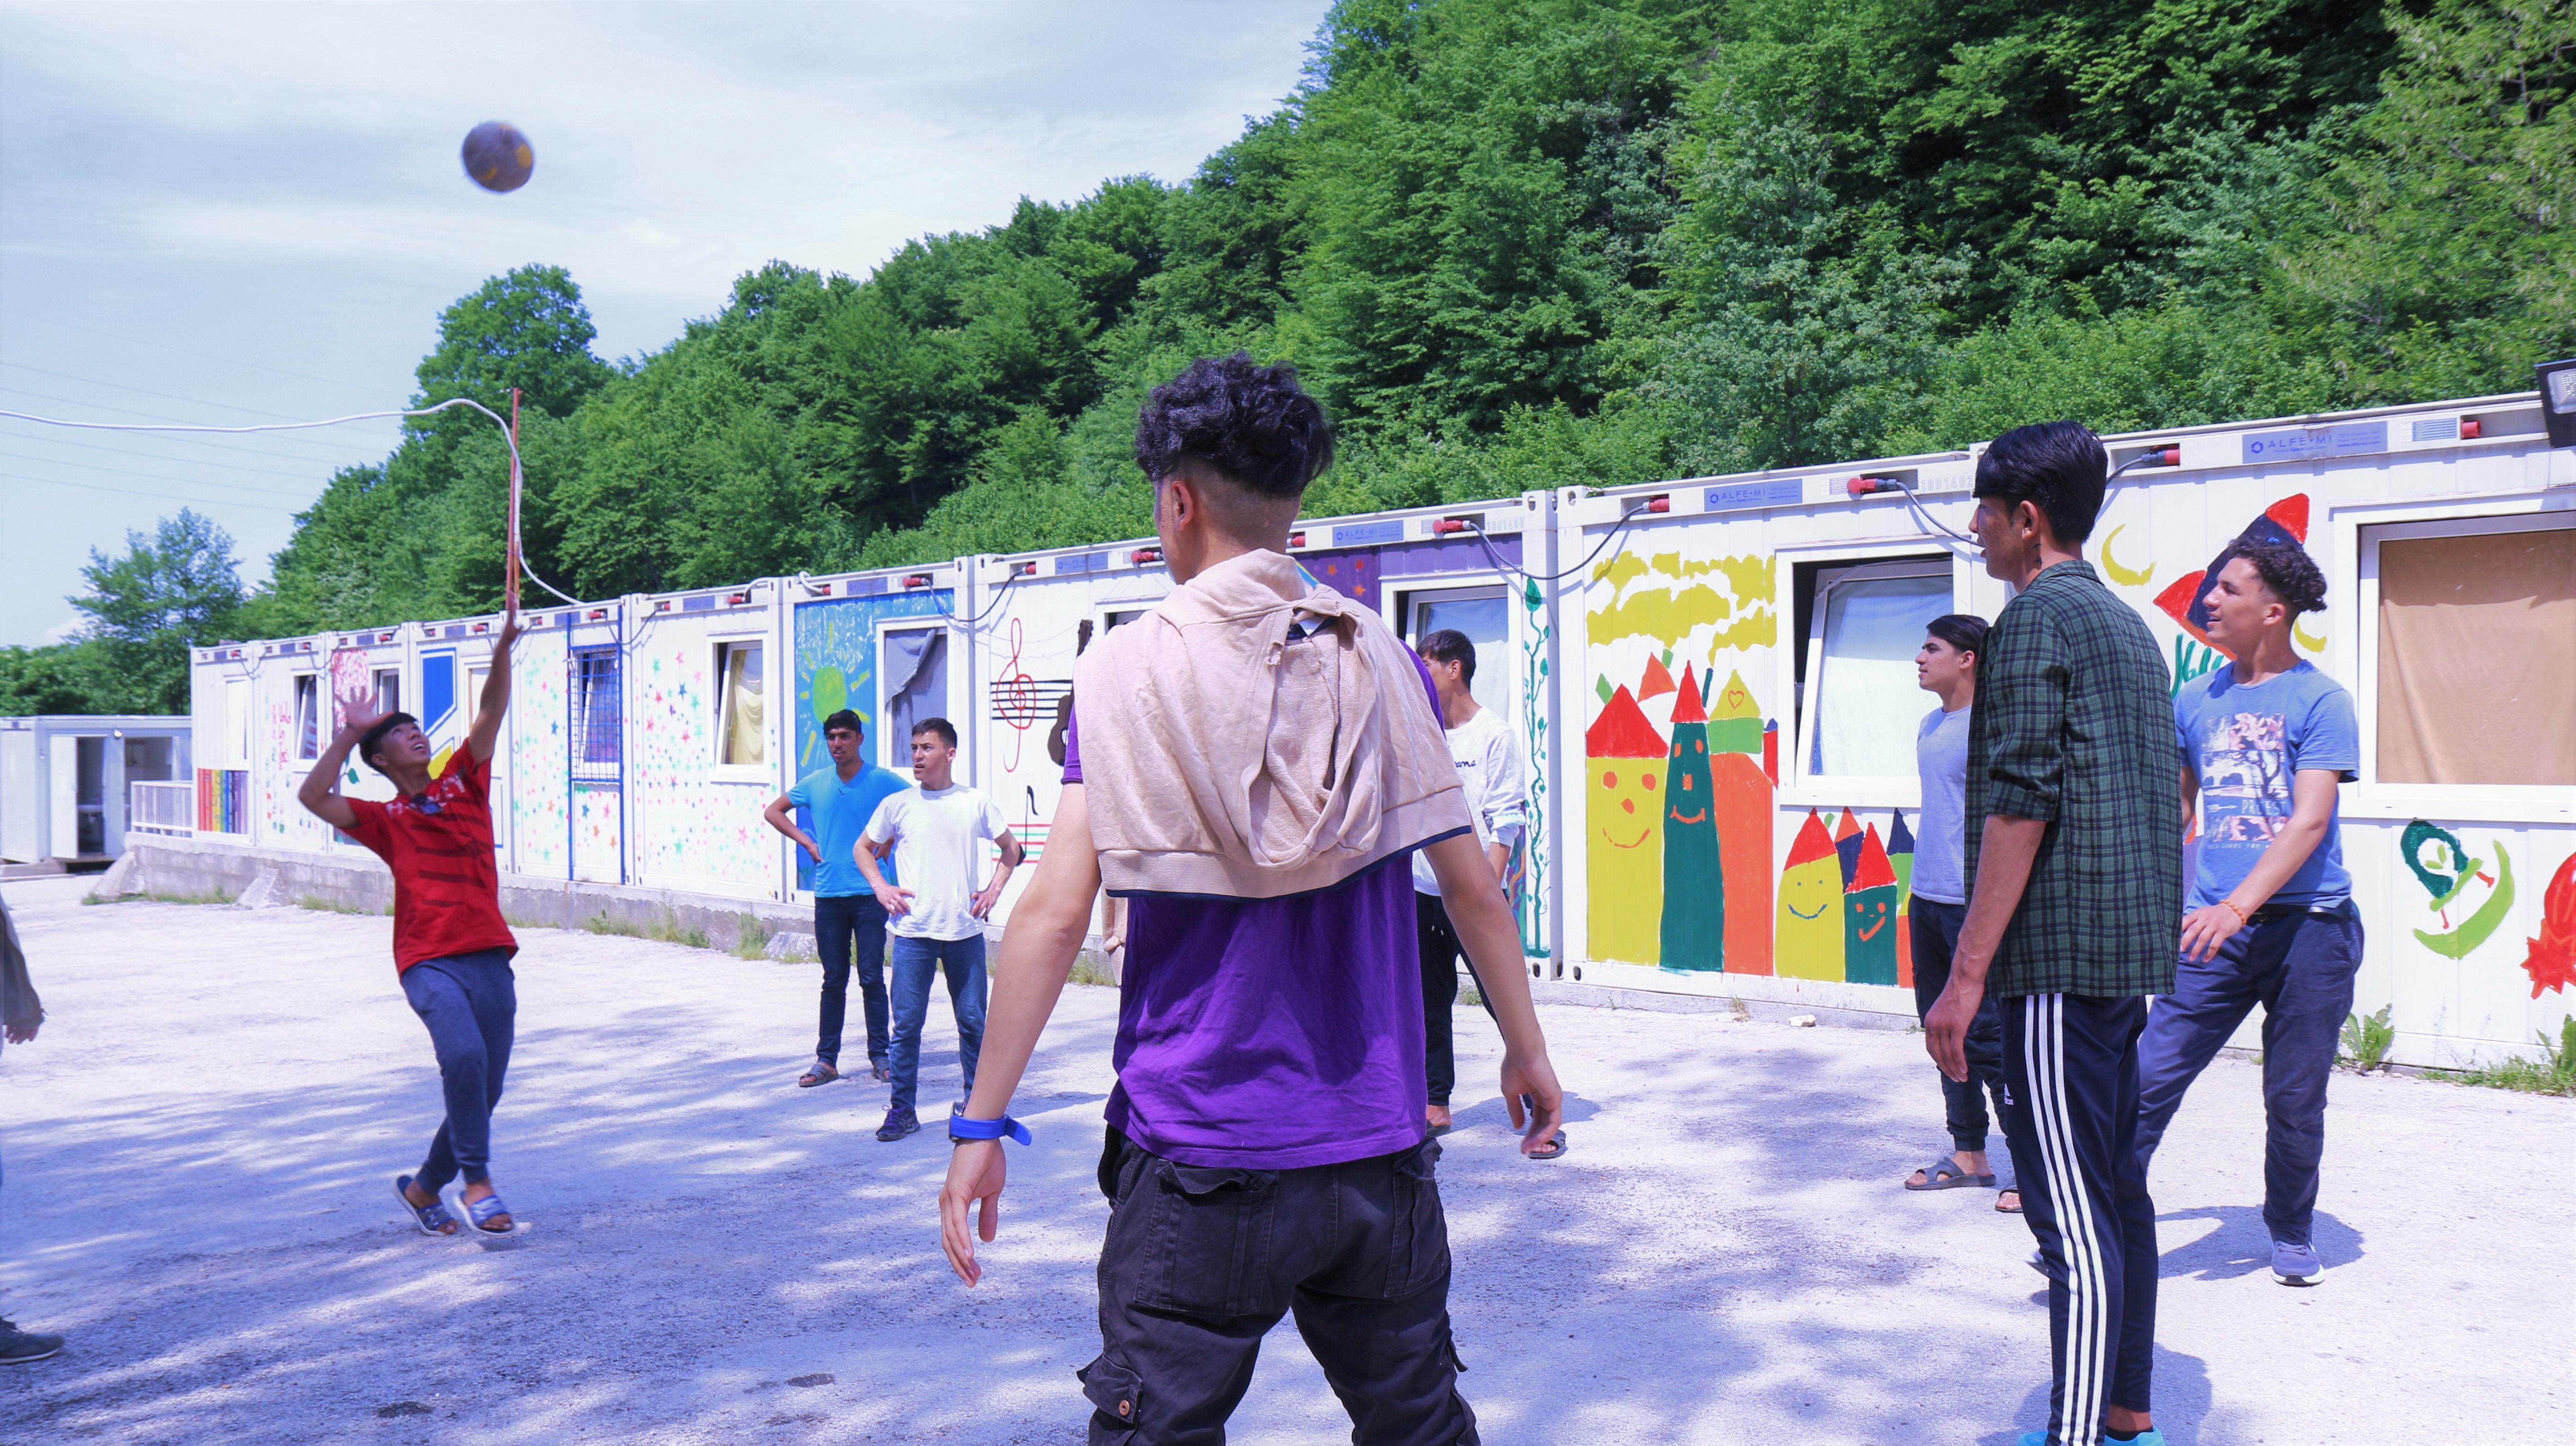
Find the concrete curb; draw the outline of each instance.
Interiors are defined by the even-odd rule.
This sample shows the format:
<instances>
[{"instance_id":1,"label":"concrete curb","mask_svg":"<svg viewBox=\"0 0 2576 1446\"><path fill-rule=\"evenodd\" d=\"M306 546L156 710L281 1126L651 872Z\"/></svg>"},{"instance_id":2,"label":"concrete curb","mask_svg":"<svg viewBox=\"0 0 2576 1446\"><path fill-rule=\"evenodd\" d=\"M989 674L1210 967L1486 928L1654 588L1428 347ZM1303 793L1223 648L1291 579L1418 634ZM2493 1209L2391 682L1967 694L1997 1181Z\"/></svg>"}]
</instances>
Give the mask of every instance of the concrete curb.
<instances>
[{"instance_id":1,"label":"concrete curb","mask_svg":"<svg viewBox=\"0 0 2576 1446\"><path fill-rule=\"evenodd\" d=\"M314 900L342 910L389 913L394 892L389 870L371 854L331 855L175 838L136 840L88 893L93 900L108 901L142 894L227 895L245 899L260 892L271 905ZM750 932L760 944L779 934L812 934L812 910L804 905L502 873L499 893L503 914L516 925L581 929L603 919L611 932L704 941L709 948L732 949Z\"/></svg>"}]
</instances>

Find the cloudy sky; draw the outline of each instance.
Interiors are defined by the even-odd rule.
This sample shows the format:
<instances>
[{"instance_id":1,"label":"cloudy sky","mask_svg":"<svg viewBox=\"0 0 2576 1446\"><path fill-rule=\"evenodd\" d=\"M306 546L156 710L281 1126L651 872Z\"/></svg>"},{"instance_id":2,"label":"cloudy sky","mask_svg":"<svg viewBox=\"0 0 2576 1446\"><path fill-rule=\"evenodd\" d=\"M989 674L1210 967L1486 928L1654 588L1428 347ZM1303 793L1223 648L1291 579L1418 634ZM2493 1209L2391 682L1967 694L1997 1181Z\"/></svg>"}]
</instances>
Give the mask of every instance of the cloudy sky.
<instances>
[{"instance_id":1,"label":"cloudy sky","mask_svg":"<svg viewBox=\"0 0 2576 1446\"><path fill-rule=\"evenodd\" d=\"M490 275L532 261L566 265L586 292L608 358L656 350L720 303L733 277L770 259L863 276L911 236L999 223L1020 195L1066 202L1124 173L1178 180L1291 90L1327 0L910 1L823 5L140 5L0 3L0 409L90 421L249 424L399 407L443 307ZM0 511L9 533L0 578L0 646L63 636L90 548L121 552L126 532L189 505L228 529L253 583L335 466L382 457L394 435L390 421L286 435L185 439L62 430L0 418ZM485 195L460 175L462 134L488 118L510 119L533 138L535 179L510 196Z\"/></svg>"}]
</instances>

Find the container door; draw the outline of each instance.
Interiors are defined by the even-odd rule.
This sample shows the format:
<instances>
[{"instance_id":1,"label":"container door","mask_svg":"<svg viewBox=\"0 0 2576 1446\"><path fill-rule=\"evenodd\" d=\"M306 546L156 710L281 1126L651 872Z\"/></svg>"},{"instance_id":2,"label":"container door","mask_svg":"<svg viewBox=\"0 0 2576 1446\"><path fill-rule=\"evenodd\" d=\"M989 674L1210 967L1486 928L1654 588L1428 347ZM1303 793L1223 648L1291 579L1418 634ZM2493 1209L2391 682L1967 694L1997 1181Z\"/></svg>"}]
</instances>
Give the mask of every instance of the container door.
<instances>
[{"instance_id":1,"label":"container door","mask_svg":"<svg viewBox=\"0 0 2576 1446\"><path fill-rule=\"evenodd\" d=\"M45 856L53 858L70 858L78 854L81 822L80 795L80 743L87 741L72 736L54 735L48 752L49 774L49 827L45 842Z\"/></svg>"}]
</instances>

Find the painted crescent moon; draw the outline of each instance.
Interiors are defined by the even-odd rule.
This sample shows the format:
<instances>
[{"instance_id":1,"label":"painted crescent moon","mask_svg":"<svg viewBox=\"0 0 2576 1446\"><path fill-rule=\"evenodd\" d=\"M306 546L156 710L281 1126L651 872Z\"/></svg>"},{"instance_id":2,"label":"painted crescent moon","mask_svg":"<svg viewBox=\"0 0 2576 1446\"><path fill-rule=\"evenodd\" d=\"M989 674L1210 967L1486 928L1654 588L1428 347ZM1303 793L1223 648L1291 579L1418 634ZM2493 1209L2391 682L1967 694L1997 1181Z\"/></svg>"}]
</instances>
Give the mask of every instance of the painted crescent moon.
<instances>
[{"instance_id":1,"label":"painted crescent moon","mask_svg":"<svg viewBox=\"0 0 2576 1446\"><path fill-rule=\"evenodd\" d=\"M2150 584L2156 565L2151 562L2145 569L2133 571L2119 564L2113 559L2111 547L2124 528L2124 524L2115 528L2105 537L2101 551L2104 570L2113 581L2126 586L2145 586Z\"/></svg>"},{"instance_id":2,"label":"painted crescent moon","mask_svg":"<svg viewBox=\"0 0 2576 1446\"><path fill-rule=\"evenodd\" d=\"M2303 627L2294 624L2294 640L2302 648L2313 653L2321 653L2327 648L2327 639L2323 637L2315 637L2308 634Z\"/></svg>"},{"instance_id":3,"label":"painted crescent moon","mask_svg":"<svg viewBox=\"0 0 2576 1446\"><path fill-rule=\"evenodd\" d=\"M2419 941L2436 953L2452 959L2460 959L2484 942L2502 922L2513 905L2514 885L2509 853L2500 840L2496 842L2494 857L2498 870L2497 882L2491 894L2459 928L2446 934L2436 934L2421 930L2413 931ZM2478 860L2471 855L2464 863L2461 881L2463 886L2474 871Z\"/></svg>"}]
</instances>

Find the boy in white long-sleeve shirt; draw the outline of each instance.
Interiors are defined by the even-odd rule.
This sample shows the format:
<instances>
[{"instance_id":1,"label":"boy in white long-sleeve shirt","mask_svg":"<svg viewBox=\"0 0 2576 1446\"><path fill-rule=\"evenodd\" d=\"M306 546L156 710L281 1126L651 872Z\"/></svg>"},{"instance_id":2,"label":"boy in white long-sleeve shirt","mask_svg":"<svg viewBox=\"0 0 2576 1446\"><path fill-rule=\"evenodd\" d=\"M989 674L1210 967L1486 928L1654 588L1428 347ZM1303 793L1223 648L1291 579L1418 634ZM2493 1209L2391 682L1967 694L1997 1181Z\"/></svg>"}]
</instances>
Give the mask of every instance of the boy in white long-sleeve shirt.
<instances>
[{"instance_id":1,"label":"boy in white long-sleeve shirt","mask_svg":"<svg viewBox=\"0 0 2576 1446\"><path fill-rule=\"evenodd\" d=\"M1500 886L1506 888L1512 857L1527 824L1521 758L1516 740L1500 715L1479 705L1470 692L1477 662L1473 642L1456 629L1442 629L1424 636L1417 646L1438 695L1449 752L1458 769L1479 844ZM1425 856L1417 852L1413 864L1426 1033L1427 1121L1436 1132L1450 1128L1455 1072L1451 1021L1456 998L1458 962L1464 955L1441 900L1438 882ZM1529 1157L1546 1160L1564 1152L1562 1131L1549 1145Z\"/></svg>"}]
</instances>

